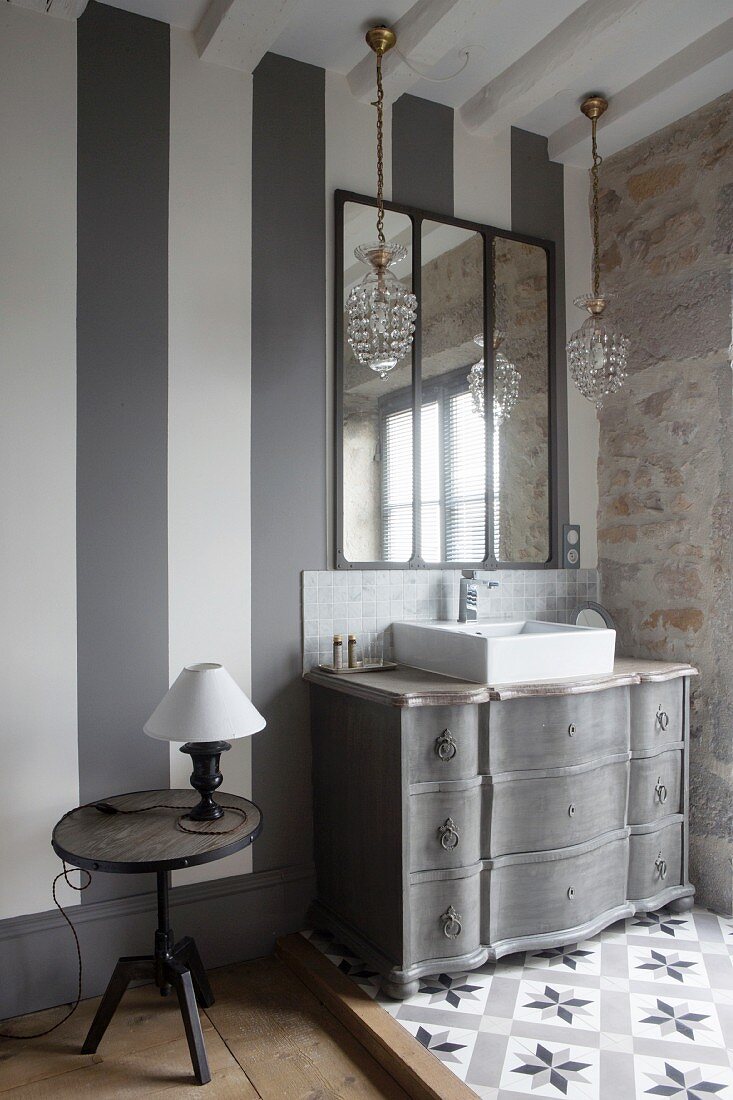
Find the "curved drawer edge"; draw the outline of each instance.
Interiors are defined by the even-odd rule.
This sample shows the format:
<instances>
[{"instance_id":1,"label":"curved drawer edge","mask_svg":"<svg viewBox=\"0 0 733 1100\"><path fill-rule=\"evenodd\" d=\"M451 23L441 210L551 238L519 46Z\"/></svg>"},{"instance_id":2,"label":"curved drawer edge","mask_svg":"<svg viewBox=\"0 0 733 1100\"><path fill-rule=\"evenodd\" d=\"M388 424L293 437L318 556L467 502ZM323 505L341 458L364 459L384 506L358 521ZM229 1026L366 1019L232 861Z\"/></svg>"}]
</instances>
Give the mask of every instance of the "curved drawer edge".
<instances>
[{"instance_id":1,"label":"curved drawer edge","mask_svg":"<svg viewBox=\"0 0 733 1100\"><path fill-rule=\"evenodd\" d=\"M626 826L611 832L607 832L582 843L561 848L543 851L512 853L483 860L482 865L485 870L489 870L515 864L525 864L551 862L574 857L594 850L614 841L628 838L630 834L630 827ZM651 831L648 827L636 827L638 831ZM667 823L672 823L673 817L663 819Z\"/></svg>"},{"instance_id":2,"label":"curved drawer edge","mask_svg":"<svg viewBox=\"0 0 733 1100\"><path fill-rule=\"evenodd\" d=\"M618 753L567 766L544 769L515 770L489 774L485 774L480 777L485 785L490 786L502 783L529 780L559 778L578 775L594 771L609 765L630 761L632 755L630 751Z\"/></svg>"},{"instance_id":3,"label":"curved drawer edge","mask_svg":"<svg viewBox=\"0 0 733 1100\"><path fill-rule=\"evenodd\" d=\"M631 750L631 760L645 759L649 759L670 751L682 751L685 747L685 741L672 741L651 748Z\"/></svg>"},{"instance_id":4,"label":"curved drawer edge","mask_svg":"<svg viewBox=\"0 0 733 1100\"><path fill-rule=\"evenodd\" d=\"M464 779L448 780L433 780L417 781L409 784L409 795L461 792L482 786L485 777L479 775Z\"/></svg>"},{"instance_id":5,"label":"curved drawer edge","mask_svg":"<svg viewBox=\"0 0 733 1100\"><path fill-rule=\"evenodd\" d=\"M490 944L488 948L488 956L491 961L516 952L528 952L575 944L597 934L608 926L633 915L636 911L635 904L630 901L606 911L583 924L558 931L505 939Z\"/></svg>"},{"instance_id":6,"label":"curved drawer edge","mask_svg":"<svg viewBox=\"0 0 733 1100\"><path fill-rule=\"evenodd\" d=\"M455 881L470 878L480 874L484 866L484 862L480 860L471 864L455 867L426 869L410 872L409 881L410 886L422 883L436 881Z\"/></svg>"},{"instance_id":7,"label":"curved drawer edge","mask_svg":"<svg viewBox=\"0 0 733 1100\"><path fill-rule=\"evenodd\" d=\"M683 824L685 821L685 815L680 813L665 816L654 822L639 824L635 824L627 826L631 835L640 835L657 832L674 825Z\"/></svg>"},{"instance_id":8,"label":"curved drawer edge","mask_svg":"<svg viewBox=\"0 0 733 1100\"><path fill-rule=\"evenodd\" d=\"M674 901L687 897L694 898L695 892L695 887L688 883L669 887L649 898L637 900L631 903L636 913L652 912Z\"/></svg>"}]
</instances>

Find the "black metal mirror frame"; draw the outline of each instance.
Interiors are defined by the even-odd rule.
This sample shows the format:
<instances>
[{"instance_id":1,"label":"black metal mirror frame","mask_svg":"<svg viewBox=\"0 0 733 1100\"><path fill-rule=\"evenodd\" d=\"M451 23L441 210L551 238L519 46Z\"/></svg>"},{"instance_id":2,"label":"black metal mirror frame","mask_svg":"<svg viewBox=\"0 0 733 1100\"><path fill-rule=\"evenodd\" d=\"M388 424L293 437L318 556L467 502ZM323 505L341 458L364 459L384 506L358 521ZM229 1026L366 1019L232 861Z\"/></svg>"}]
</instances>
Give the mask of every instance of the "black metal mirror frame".
<instances>
[{"instance_id":1,"label":"black metal mirror frame","mask_svg":"<svg viewBox=\"0 0 733 1100\"><path fill-rule=\"evenodd\" d=\"M559 458L567 453L566 441L559 438L566 430L566 417L559 412L556 343L556 246L552 241L390 202L384 202L385 209L406 216L411 223L412 289L421 302L421 226L424 221L446 224L478 234L483 238L484 288L493 281L493 242L496 237L540 247L546 254L548 315L547 338L548 364L548 400L549 556L544 562L505 562L497 560L493 552L493 447L486 446L486 506L485 557L480 561L425 562L420 555L421 493L421 423L413 411L422 407L422 336L419 312L412 348L413 468L412 519L412 557L406 562L353 562L344 557L344 469L343 456L344 310L343 306L344 208L347 203L376 207L376 199L344 190L335 190L334 360L335 371L334 430L335 452L334 474L335 566L339 569L538 569L559 567L562 523L569 519L560 513L560 502L567 500L567 466ZM494 349L491 341L486 340L484 348L485 409L493 408ZM491 295L484 293L484 332L492 332Z\"/></svg>"}]
</instances>

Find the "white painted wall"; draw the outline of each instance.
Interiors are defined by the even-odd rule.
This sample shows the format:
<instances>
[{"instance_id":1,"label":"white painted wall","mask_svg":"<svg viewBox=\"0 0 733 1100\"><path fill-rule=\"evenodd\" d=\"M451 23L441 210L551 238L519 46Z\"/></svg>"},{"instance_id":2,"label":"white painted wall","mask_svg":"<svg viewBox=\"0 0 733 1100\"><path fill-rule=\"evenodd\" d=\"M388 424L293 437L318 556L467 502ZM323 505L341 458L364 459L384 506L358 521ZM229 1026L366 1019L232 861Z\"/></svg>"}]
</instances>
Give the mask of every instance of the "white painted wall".
<instances>
[{"instance_id":1,"label":"white painted wall","mask_svg":"<svg viewBox=\"0 0 733 1100\"><path fill-rule=\"evenodd\" d=\"M189 32L171 29L171 87L169 297L169 660L171 682L185 665L201 661L221 661L245 691L250 691L250 608L250 407L251 133L252 79L243 72L200 62ZM251 795L251 742L243 738L222 758L223 790ZM226 860L175 875L176 883L224 877L251 871L250 849ZM187 787L191 760L171 745L171 785Z\"/></svg>"},{"instance_id":2,"label":"white painted wall","mask_svg":"<svg viewBox=\"0 0 733 1100\"><path fill-rule=\"evenodd\" d=\"M595 407L580 394L568 376L568 433L570 521L581 525L581 568L597 567L597 526L598 492L597 466L599 449L599 426ZM573 299L590 290L592 246L588 206L589 182L587 169L564 166L564 205L566 284L566 323L568 336L582 324L587 314L573 305Z\"/></svg>"},{"instance_id":3,"label":"white painted wall","mask_svg":"<svg viewBox=\"0 0 733 1100\"><path fill-rule=\"evenodd\" d=\"M5 779L0 807L0 919L52 908L51 880L61 867L49 844L53 824L79 799L76 692L76 329L76 24L0 5L0 408L0 613L3 625L0 667L0 738ZM74 905L79 896L61 885L59 899Z\"/></svg>"}]
</instances>

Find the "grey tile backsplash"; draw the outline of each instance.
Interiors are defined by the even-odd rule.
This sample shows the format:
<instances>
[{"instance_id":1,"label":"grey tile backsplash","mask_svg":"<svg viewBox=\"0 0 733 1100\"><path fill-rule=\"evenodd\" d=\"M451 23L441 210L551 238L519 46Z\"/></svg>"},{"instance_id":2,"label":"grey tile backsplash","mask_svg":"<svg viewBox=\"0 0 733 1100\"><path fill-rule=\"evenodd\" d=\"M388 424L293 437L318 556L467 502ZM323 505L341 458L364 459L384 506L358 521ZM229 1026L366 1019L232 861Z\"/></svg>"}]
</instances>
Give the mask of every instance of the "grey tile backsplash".
<instances>
[{"instance_id":1,"label":"grey tile backsplash","mask_svg":"<svg viewBox=\"0 0 733 1100\"><path fill-rule=\"evenodd\" d=\"M332 639L335 632L343 635L345 659L347 635L353 632L359 641L366 632L378 631L384 635L385 657L390 653L392 622L402 620L457 620L460 570L370 570L366 571L303 571L301 579L303 642L303 666L306 671L319 663L330 663L332 658ZM498 580L499 589L479 589L479 617L484 619L524 617L557 622L567 621L570 613L579 602L598 599L598 575L596 570L505 570L479 573L480 578Z\"/></svg>"}]
</instances>

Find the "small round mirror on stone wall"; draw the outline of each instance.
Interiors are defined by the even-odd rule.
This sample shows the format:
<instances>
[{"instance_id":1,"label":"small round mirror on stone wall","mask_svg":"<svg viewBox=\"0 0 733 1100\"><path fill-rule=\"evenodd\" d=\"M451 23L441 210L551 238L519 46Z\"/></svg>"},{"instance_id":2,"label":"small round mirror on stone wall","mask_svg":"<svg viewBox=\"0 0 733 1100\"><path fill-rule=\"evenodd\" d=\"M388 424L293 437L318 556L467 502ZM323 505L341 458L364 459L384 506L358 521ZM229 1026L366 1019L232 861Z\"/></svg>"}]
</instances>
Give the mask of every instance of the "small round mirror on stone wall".
<instances>
[{"instance_id":1,"label":"small round mirror on stone wall","mask_svg":"<svg viewBox=\"0 0 733 1100\"><path fill-rule=\"evenodd\" d=\"M570 619L571 624L599 629L615 629L615 623L609 612L601 605L593 601L587 601L578 605L571 614Z\"/></svg>"}]
</instances>

